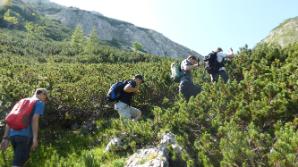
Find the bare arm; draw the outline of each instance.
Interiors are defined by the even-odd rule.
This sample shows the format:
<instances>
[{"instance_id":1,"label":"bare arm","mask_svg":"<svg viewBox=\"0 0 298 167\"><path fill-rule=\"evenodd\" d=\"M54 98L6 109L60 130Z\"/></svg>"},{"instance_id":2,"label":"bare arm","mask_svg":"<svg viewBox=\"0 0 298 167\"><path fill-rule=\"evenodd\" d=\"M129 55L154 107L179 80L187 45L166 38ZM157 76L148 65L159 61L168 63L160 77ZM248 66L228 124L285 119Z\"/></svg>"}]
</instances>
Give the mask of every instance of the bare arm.
<instances>
[{"instance_id":1,"label":"bare arm","mask_svg":"<svg viewBox=\"0 0 298 167\"><path fill-rule=\"evenodd\" d=\"M32 120L32 124L33 140L32 149L34 150L38 145L38 139L39 123L39 119L40 115L38 114L34 114Z\"/></svg>"},{"instance_id":2,"label":"bare arm","mask_svg":"<svg viewBox=\"0 0 298 167\"><path fill-rule=\"evenodd\" d=\"M233 49L231 47L226 55L227 58L233 58L234 56Z\"/></svg>"},{"instance_id":3,"label":"bare arm","mask_svg":"<svg viewBox=\"0 0 298 167\"><path fill-rule=\"evenodd\" d=\"M124 88L123 90L128 93L131 93L136 92L140 89L139 88L137 85L135 88L133 87L129 84L127 84Z\"/></svg>"},{"instance_id":4,"label":"bare arm","mask_svg":"<svg viewBox=\"0 0 298 167\"><path fill-rule=\"evenodd\" d=\"M3 137L0 148L2 149L0 150L6 150L8 146L8 141L9 143L8 138L9 129L10 129L8 125L6 125Z\"/></svg>"},{"instance_id":5,"label":"bare arm","mask_svg":"<svg viewBox=\"0 0 298 167\"><path fill-rule=\"evenodd\" d=\"M226 57L227 58L231 59L232 58L235 56L232 54L227 54Z\"/></svg>"},{"instance_id":6,"label":"bare arm","mask_svg":"<svg viewBox=\"0 0 298 167\"><path fill-rule=\"evenodd\" d=\"M189 71L193 69L198 67L200 65L196 64L192 64L194 65L186 65L184 69L182 70Z\"/></svg>"},{"instance_id":7,"label":"bare arm","mask_svg":"<svg viewBox=\"0 0 298 167\"><path fill-rule=\"evenodd\" d=\"M7 126L6 124L4 133L3 138L7 138L8 136L9 129L10 129L8 125Z\"/></svg>"}]
</instances>

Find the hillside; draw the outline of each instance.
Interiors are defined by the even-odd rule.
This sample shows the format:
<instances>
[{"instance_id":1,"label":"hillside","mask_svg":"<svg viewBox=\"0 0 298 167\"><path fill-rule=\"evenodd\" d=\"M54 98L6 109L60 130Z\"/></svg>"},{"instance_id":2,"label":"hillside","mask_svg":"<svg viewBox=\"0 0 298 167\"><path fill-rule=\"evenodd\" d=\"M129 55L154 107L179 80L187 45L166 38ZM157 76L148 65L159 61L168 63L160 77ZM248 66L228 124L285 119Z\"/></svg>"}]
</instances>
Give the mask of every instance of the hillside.
<instances>
[{"instance_id":1,"label":"hillside","mask_svg":"<svg viewBox=\"0 0 298 167\"><path fill-rule=\"evenodd\" d=\"M130 23L106 17L99 13L95 12L86 11L75 8L69 7L71 8L64 7L48 1L38 0L22 0L32 6L40 13L50 18L61 21L65 25L73 29L78 25L81 25L85 34L89 34L95 26L96 28L100 39L106 41L112 42L123 49L130 49L133 42L138 42L143 45L143 48L147 53L164 56L179 57L183 57L189 53L193 53L195 55L199 56L201 55L183 46L172 41L163 35L153 30L138 27Z\"/></svg>"},{"instance_id":2,"label":"hillside","mask_svg":"<svg viewBox=\"0 0 298 167\"><path fill-rule=\"evenodd\" d=\"M47 18L40 15L30 6L29 6L21 1L17 0L12 0L10 1L6 1L9 2L4 5L0 6L0 28L5 28L9 30L17 30L21 32L31 31L33 33L38 33L38 34L49 38L53 40L59 41L64 40L64 39L69 37L72 30L63 25L58 21L52 20Z\"/></svg>"},{"instance_id":3,"label":"hillside","mask_svg":"<svg viewBox=\"0 0 298 167\"><path fill-rule=\"evenodd\" d=\"M298 161L298 74L298 43L282 48L262 43L253 48L242 47L233 60L226 62L226 68L231 80L226 85L222 81L212 84L208 75L202 67L194 71L193 75L194 83L200 85L203 91L187 102L178 93L178 83L173 82L170 77L170 65L175 59L116 48L98 39L95 31L85 37L80 27L73 30L63 27L59 21L54 21L37 14L32 15L31 8L18 0L14 0L11 6L1 7L0 12L5 13L0 20L0 134L3 134L5 116L20 98L31 96L33 91L38 87L46 87L50 93L50 100L46 105L45 115L41 117L38 149L32 153L27 167L126 167L132 155L145 148L156 148L163 141L165 134L172 134L175 138L175 145L173 141L163 148L168 152L165 157L160 158L158 153L154 152L146 156L135 158L139 165L145 164L154 160L166 162L164 167L217 167L246 166L275 167L298 167ZM140 93L135 96L132 105L142 110L142 119L138 121L127 121L119 119L119 115L113 108L113 103L107 102L105 97L110 86L115 82L131 78L136 73L144 74L146 82L140 86ZM11 146L0 158L0 167L9 166L13 158ZM106 149L116 137L122 138L119 142Z\"/></svg>"},{"instance_id":4,"label":"hillside","mask_svg":"<svg viewBox=\"0 0 298 167\"><path fill-rule=\"evenodd\" d=\"M5 115L18 99L31 95L33 90L38 87L46 87L50 92L51 100L47 105L45 114L41 121L40 148L31 155L28 167L64 167L68 166L87 167L124 167L129 157L139 149L146 148L156 145L162 139L162 135L169 132L173 133L182 149L182 153L176 154L171 148L167 160L171 167L187 166L191 167L204 166L279 166L297 167L298 127L297 113L298 103L298 65L297 44L282 50L271 46L260 45L253 49L241 48L239 53L233 61L227 63L227 69L231 79L231 83L225 84L221 83L211 84L208 76L202 68L194 72L194 83L202 85L203 91L196 97L187 102L177 94L178 84L170 80L169 73L169 67L173 60L154 56L125 51L94 43L96 50L89 52L81 51L81 45L67 41L54 41L36 34L32 35L18 31L6 30L1 30L0 37L0 115L1 125ZM118 113L112 109L112 104L105 100L106 93L112 83L129 78L136 73L144 74L146 81L141 87L141 93L134 98L133 106L142 109L143 119L137 122L122 122L119 118ZM116 136L125 136L120 146L107 153L104 147ZM0 167L12 160L12 153L11 148L5 154L6 161L0 160ZM140 159L140 164L155 158L155 154ZM2 131L4 126L0 126L0 131Z\"/></svg>"},{"instance_id":5,"label":"hillside","mask_svg":"<svg viewBox=\"0 0 298 167\"><path fill-rule=\"evenodd\" d=\"M271 33L262 41L269 44L276 44L282 47L285 47L296 42L298 42L298 17L297 17L286 20L277 27L273 29Z\"/></svg>"}]
</instances>

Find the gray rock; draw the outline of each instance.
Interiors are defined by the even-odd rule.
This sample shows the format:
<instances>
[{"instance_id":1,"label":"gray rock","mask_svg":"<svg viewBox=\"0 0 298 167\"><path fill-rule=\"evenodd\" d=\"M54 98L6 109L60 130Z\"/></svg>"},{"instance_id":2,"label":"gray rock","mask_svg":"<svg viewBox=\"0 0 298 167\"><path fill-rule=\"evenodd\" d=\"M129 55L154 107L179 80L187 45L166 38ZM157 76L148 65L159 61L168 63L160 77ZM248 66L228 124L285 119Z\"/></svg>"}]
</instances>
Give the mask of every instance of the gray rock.
<instances>
[{"instance_id":1,"label":"gray rock","mask_svg":"<svg viewBox=\"0 0 298 167\"><path fill-rule=\"evenodd\" d=\"M171 146L176 153L179 154L182 152L182 148L177 142L174 134L170 132L171 133L165 133L167 134L163 135L162 139L161 139L159 148L162 150L165 150L166 152L167 146Z\"/></svg>"},{"instance_id":2,"label":"gray rock","mask_svg":"<svg viewBox=\"0 0 298 167\"><path fill-rule=\"evenodd\" d=\"M202 58L201 55L183 46L172 41L160 33L153 30L138 27L130 23L106 17L99 13L88 11L81 10L77 8L71 7L65 7L51 2L43 3L37 3L42 0L24 0L22 1L33 3L35 2L34 8L40 13L45 15L53 19L60 21L67 26L74 29L77 25L81 25L86 35L89 35L94 26L96 28L100 39L107 41L115 41L120 44L123 49L127 49L131 48L133 42L138 42L143 45L143 50L148 53L162 56L181 57L186 57L190 53Z\"/></svg>"},{"instance_id":3,"label":"gray rock","mask_svg":"<svg viewBox=\"0 0 298 167\"><path fill-rule=\"evenodd\" d=\"M106 152L121 150L122 148L122 139L118 137L114 137L114 139L113 137L107 145L105 149Z\"/></svg>"},{"instance_id":4,"label":"gray rock","mask_svg":"<svg viewBox=\"0 0 298 167\"><path fill-rule=\"evenodd\" d=\"M30 3L48 3L51 1L47 0L22 0L23 2Z\"/></svg>"},{"instance_id":5,"label":"gray rock","mask_svg":"<svg viewBox=\"0 0 298 167\"><path fill-rule=\"evenodd\" d=\"M136 152L136 153L129 157L128 161L127 159L126 167L167 167L169 166L168 157L168 153L167 146L171 146L174 151L178 154L180 154L182 150L182 148L177 142L174 134L170 133L166 133L162 138L160 142L159 146L145 149L141 149Z\"/></svg>"},{"instance_id":6,"label":"gray rock","mask_svg":"<svg viewBox=\"0 0 298 167\"><path fill-rule=\"evenodd\" d=\"M150 148L146 149L143 149L139 150L129 158L127 162L126 167L168 167L168 162L166 153L158 148Z\"/></svg>"},{"instance_id":7,"label":"gray rock","mask_svg":"<svg viewBox=\"0 0 298 167\"><path fill-rule=\"evenodd\" d=\"M119 136L115 137L113 137L107 145L105 150L106 152L115 151L123 150L127 148L127 143L125 143L123 139L127 137L128 134L126 133L121 133Z\"/></svg>"}]
</instances>

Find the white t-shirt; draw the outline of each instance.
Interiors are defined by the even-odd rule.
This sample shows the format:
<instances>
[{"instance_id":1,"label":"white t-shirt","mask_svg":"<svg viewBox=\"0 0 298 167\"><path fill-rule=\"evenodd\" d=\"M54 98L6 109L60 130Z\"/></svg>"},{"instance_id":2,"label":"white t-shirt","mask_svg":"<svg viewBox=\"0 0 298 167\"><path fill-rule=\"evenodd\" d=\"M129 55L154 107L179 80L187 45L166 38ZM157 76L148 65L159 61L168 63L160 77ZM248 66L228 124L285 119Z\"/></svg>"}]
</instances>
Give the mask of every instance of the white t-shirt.
<instances>
[{"instance_id":1,"label":"white t-shirt","mask_svg":"<svg viewBox=\"0 0 298 167\"><path fill-rule=\"evenodd\" d=\"M227 56L227 54L226 54L221 51L222 52L218 52L217 55L217 60L220 64L223 60L224 62L224 58L228 57ZM225 67L221 67L219 70L219 71L224 70L225 70Z\"/></svg>"},{"instance_id":2,"label":"white t-shirt","mask_svg":"<svg viewBox=\"0 0 298 167\"><path fill-rule=\"evenodd\" d=\"M189 69L188 71L186 70L187 66L193 65L191 63L191 62L186 59L184 59L181 64L181 69L186 72L186 71L189 72L191 71Z\"/></svg>"}]
</instances>

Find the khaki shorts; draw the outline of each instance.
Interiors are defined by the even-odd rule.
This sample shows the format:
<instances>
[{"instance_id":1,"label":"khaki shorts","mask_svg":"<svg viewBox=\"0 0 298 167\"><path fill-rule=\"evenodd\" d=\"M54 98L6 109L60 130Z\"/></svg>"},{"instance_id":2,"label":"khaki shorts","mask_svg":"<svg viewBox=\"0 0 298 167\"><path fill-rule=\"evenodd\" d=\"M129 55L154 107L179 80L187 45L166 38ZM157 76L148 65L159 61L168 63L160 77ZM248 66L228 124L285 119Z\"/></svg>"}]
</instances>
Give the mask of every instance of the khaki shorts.
<instances>
[{"instance_id":1,"label":"khaki shorts","mask_svg":"<svg viewBox=\"0 0 298 167\"><path fill-rule=\"evenodd\" d=\"M138 109L130 106L120 101L118 102L114 105L114 109L117 110L121 118L125 118L138 120L141 116L141 111Z\"/></svg>"}]
</instances>

